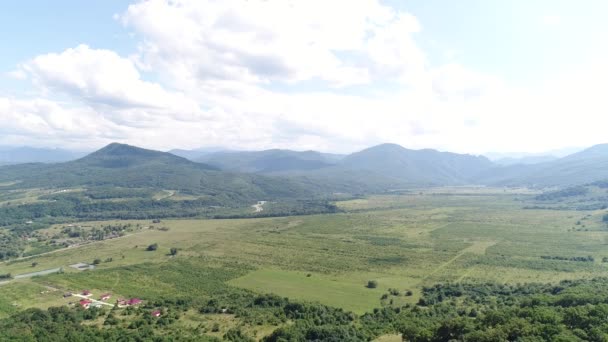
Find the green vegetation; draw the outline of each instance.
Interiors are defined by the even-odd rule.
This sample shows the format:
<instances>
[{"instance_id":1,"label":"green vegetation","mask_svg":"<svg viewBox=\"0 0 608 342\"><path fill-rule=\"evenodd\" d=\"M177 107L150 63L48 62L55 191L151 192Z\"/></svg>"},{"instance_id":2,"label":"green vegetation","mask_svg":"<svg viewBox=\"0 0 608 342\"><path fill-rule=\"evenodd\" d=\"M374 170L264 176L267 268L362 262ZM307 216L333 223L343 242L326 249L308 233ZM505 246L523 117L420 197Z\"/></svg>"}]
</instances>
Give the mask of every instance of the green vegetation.
<instances>
[{"instance_id":1,"label":"green vegetation","mask_svg":"<svg viewBox=\"0 0 608 342\"><path fill-rule=\"evenodd\" d=\"M40 327L52 330L57 341L70 336L108 338L121 335L127 340L283 340L360 341L402 334L411 341L580 340L602 340L608 332L605 322L594 317L605 317L608 289L605 284L608 273L606 243L608 236L603 210L591 211L522 209L539 194L522 191L480 188L423 189L392 196L369 196L335 203L335 213L319 215L220 220L180 219L73 222L35 230L21 230L24 248L71 245L27 258L14 258L0 264L0 273L15 276L63 267L63 273L12 279L2 286L0 298L0 328L13 326L18 328L0 329L1 338L19 340L42 333ZM114 298L141 298L145 302L139 307L89 309L45 309L75 301L61 294L89 289L96 295L111 292ZM80 271L69 265L99 260L95 269Z\"/></svg>"}]
</instances>

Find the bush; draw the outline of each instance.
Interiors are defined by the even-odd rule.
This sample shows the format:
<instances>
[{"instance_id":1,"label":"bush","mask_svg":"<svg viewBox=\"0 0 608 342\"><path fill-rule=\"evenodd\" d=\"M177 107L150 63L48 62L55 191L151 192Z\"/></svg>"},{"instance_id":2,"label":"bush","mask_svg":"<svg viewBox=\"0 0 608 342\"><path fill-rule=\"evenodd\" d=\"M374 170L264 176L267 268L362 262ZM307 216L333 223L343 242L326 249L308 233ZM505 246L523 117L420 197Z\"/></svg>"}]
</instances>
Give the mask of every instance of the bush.
<instances>
[{"instance_id":1,"label":"bush","mask_svg":"<svg viewBox=\"0 0 608 342\"><path fill-rule=\"evenodd\" d=\"M158 244L156 243L149 245L146 250L149 251L156 251L158 248Z\"/></svg>"},{"instance_id":2,"label":"bush","mask_svg":"<svg viewBox=\"0 0 608 342\"><path fill-rule=\"evenodd\" d=\"M377 288L378 284L376 280L369 280L366 287L371 289L376 288Z\"/></svg>"}]
</instances>

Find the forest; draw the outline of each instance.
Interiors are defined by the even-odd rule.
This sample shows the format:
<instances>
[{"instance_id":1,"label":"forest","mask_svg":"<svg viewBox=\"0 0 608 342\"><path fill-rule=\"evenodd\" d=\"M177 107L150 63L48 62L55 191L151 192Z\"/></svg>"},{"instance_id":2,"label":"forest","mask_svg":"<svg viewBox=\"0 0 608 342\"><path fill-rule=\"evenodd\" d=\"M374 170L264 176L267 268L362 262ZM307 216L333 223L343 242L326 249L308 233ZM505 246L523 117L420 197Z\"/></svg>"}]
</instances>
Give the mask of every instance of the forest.
<instances>
[{"instance_id":1,"label":"forest","mask_svg":"<svg viewBox=\"0 0 608 342\"><path fill-rule=\"evenodd\" d=\"M115 309L70 309L65 307L42 309L29 309L0 321L0 336L3 340L88 341L220 341L215 337L207 335L207 329L199 325L188 329L180 329L177 323L186 312L193 308L205 314L218 314L235 315L249 324L272 324L280 327L261 340L269 342L288 341L368 341L387 333L400 333L405 341L605 341L608 337L608 278L598 278L589 280L563 281L556 285L531 283L512 286L494 283L474 284L438 284L424 289L418 304L399 307L389 306L360 315L318 304L298 302L273 295L259 295L234 289L200 304L193 300L167 298L149 303L142 307L118 313ZM227 331L221 338L228 341L256 341L239 327ZM162 318L149 316L149 309L163 306ZM82 323L99 319L103 321L102 328ZM128 324L120 324L128 319Z\"/></svg>"}]
</instances>

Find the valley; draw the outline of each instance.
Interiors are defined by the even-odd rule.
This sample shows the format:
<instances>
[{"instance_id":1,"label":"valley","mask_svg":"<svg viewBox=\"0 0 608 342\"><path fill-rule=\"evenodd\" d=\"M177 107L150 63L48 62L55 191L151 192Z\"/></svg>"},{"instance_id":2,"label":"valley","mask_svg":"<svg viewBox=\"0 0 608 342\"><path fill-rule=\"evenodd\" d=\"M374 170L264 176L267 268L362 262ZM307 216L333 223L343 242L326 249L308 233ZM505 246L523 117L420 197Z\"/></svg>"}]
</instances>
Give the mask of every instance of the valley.
<instances>
[{"instance_id":1,"label":"valley","mask_svg":"<svg viewBox=\"0 0 608 342\"><path fill-rule=\"evenodd\" d=\"M508 187L486 182L483 175L499 167L484 158L426 150L414 151L387 143L349 156L283 152L213 154L206 157L213 165L198 163L171 154L119 144L112 144L78 160L52 164L24 164L0 167L0 323L12 328L17 320L32 321L32 317L59 310L60 316L80 323L68 326L52 317L46 323L85 336L149 338L176 340L283 341L391 340L398 336L410 341L449 341L452 334L474 340L474 331L484 332L479 336L515 333L509 325L490 325L484 316L524 311L530 301L557 316L560 324L544 322L543 328L554 327L546 341L562 336L566 340L595 333L587 326L580 325L581 332L571 330L565 322L569 306L600 305L608 295L608 286L590 297L581 290L608 280L608 191L599 168L593 182L542 187L512 179ZM13 336L37 329L27 324ZM521 165L520 175L539 165ZM539 336L535 329L520 336ZM508 165L502 174L520 166ZM529 319L521 324L542 324ZM109 302L97 297L110 296Z\"/></svg>"},{"instance_id":2,"label":"valley","mask_svg":"<svg viewBox=\"0 0 608 342\"><path fill-rule=\"evenodd\" d=\"M564 280L608 277L608 264L601 261L607 257L608 225L602 221L603 211L549 210L522 209L520 201L536 196L525 189L506 192L502 189L460 187L456 188L422 189L410 194L369 196L359 199L335 202L340 213L308 216L220 220L196 219L164 219L154 223L150 220L104 221L81 222L82 227L129 226L135 231L120 238L98 241L21 260L15 259L0 264L0 274L9 273L15 275L60 267L61 273L24 279L16 279L2 285L2 301L0 314L6 317L20 308L33 307L44 308L68 302L60 298L61 293L89 289L151 300L187 296L189 302L202 304L218 290L208 290L208 286L226 286L237 291L246 290L259 295L272 294L298 301L318 303L362 315L375 309L417 304L423 296L423 289L438 283L486 284L558 283ZM219 326L224 334L235 321L250 333L254 328L237 316ZM91 263L100 259L94 270L78 271L68 266L80 262ZM545 259L545 255L568 258L577 256L594 257L592 262ZM63 223L39 232L50 236L66 229ZM189 320L211 320L212 315L189 313ZM571 231L578 220L585 220L586 231ZM201 271L201 279L193 283L182 281L192 276ZM39 291L45 287L60 289L52 295ZM390 289L396 289L401 295L385 297ZM370 279L378 283L371 289L365 286ZM175 257L168 254L171 247L178 249ZM158 249L148 251L151 244L158 244Z\"/></svg>"}]
</instances>

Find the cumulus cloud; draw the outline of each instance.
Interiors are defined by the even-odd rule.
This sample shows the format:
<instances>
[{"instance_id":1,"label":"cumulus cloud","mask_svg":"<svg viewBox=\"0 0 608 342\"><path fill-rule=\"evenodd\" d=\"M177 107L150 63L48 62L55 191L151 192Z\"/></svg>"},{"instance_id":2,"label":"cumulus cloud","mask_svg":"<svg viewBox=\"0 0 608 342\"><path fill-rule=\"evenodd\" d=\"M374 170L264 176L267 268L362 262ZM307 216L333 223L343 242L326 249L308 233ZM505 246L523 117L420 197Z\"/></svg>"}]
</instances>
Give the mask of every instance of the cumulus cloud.
<instances>
[{"instance_id":1,"label":"cumulus cloud","mask_svg":"<svg viewBox=\"0 0 608 342\"><path fill-rule=\"evenodd\" d=\"M92 109L84 107L72 107L42 98L27 99L27 100L4 97L0 97L0 118L2 122L0 129L1 135L0 144L9 144L14 143L21 144L35 142L35 144L50 145L66 145L74 147L81 147L82 141L90 140L93 144L114 139L123 139L127 137L125 128L115 124L101 116Z\"/></svg>"},{"instance_id":2,"label":"cumulus cloud","mask_svg":"<svg viewBox=\"0 0 608 342\"><path fill-rule=\"evenodd\" d=\"M319 0L299 1L241 1L237 0L219 1L174 1L152 0L131 5L121 18L124 25L133 29L144 38L140 46L143 65L151 69L160 68L168 71L179 86L209 80L237 80L242 82L261 83L274 81L293 82L315 79L325 81L331 86L344 86L369 83L374 76L410 76L424 68L425 56L413 41L411 35L419 31L420 27L415 17L396 11L373 0L352 1L342 0L328 2Z\"/></svg>"},{"instance_id":3,"label":"cumulus cloud","mask_svg":"<svg viewBox=\"0 0 608 342\"><path fill-rule=\"evenodd\" d=\"M29 75L35 84L46 92L60 92L88 105L118 112L117 119L132 122L145 122L149 120L149 114L158 112L167 115L171 115L180 120L198 120L205 116L197 103L178 92L168 91L158 84L142 80L141 74L131 60L121 57L111 50L92 49L86 45L80 45L75 48L71 48L59 53L51 53L38 56L20 66L22 71Z\"/></svg>"},{"instance_id":4,"label":"cumulus cloud","mask_svg":"<svg viewBox=\"0 0 608 342\"><path fill-rule=\"evenodd\" d=\"M524 150L562 147L564 135L575 134L580 144L592 143L603 137L601 117L608 108L601 90L608 73L601 63L575 75L555 79L537 87L516 88L500 78L458 63L455 55L448 64L433 65L416 40L423 27L416 17L373 0L350 1L292 0L281 1L241 0L150 0L135 3L115 18L133 33L137 43L137 53L126 58L113 51L82 45L33 57L21 64L14 76L29 78L38 92L33 98L0 98L0 143L31 142L97 146L115 140L158 149L189 148L212 145L246 149L285 148L348 152L377 143L394 142L413 148L433 148L461 152ZM597 124L582 129L584 119Z\"/></svg>"}]
</instances>

